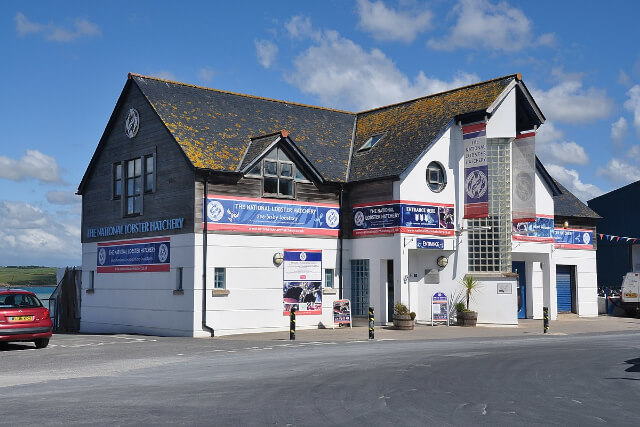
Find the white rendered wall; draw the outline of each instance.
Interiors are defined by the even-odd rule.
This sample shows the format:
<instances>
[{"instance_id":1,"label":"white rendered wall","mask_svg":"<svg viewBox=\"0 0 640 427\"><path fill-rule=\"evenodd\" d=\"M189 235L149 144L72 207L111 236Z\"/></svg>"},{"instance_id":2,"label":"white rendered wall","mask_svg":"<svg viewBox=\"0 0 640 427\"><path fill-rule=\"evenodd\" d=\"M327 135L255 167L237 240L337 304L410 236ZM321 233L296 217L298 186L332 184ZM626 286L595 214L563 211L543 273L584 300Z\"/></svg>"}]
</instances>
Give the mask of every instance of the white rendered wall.
<instances>
[{"instance_id":1,"label":"white rendered wall","mask_svg":"<svg viewBox=\"0 0 640 427\"><path fill-rule=\"evenodd\" d=\"M516 134L516 91L513 87L496 109L487 124L486 133L487 138L515 138Z\"/></svg>"},{"instance_id":2,"label":"white rendered wall","mask_svg":"<svg viewBox=\"0 0 640 427\"><path fill-rule=\"evenodd\" d=\"M339 244L337 239L306 237L287 237L256 235L230 235L209 233L208 238L207 265L207 324L215 330L215 336L246 333L278 331L289 331L289 317L283 314L283 266L274 266L273 255L286 249L322 249L322 269L335 269L334 284L336 292L331 294L323 291L323 315L298 315L296 323L298 329L315 328L320 326L331 327L333 301L338 299ZM193 315L195 336L210 336L201 328L202 308L202 234L197 234L195 240L196 269L199 273L195 278L195 305ZM211 296L214 285L214 272L216 267L226 268L226 288L230 294L221 296ZM345 267L349 264L349 253L345 250L344 257Z\"/></svg>"},{"instance_id":3,"label":"white rendered wall","mask_svg":"<svg viewBox=\"0 0 640 427\"><path fill-rule=\"evenodd\" d=\"M552 255L556 265L570 265L575 266L576 294L576 301L578 316L583 317L598 316L597 294L596 250L556 249Z\"/></svg>"},{"instance_id":4,"label":"white rendered wall","mask_svg":"<svg viewBox=\"0 0 640 427\"><path fill-rule=\"evenodd\" d=\"M194 234L170 235L170 251L171 272L97 273L97 243L86 243L82 245L83 256L81 322L80 331L84 333L134 333L173 336L192 336L193 328L194 292L193 288L194 266ZM177 279L176 267L183 267L183 295L174 295L173 291L176 287ZM86 292L90 285L90 271L94 271L94 286L93 293Z\"/></svg>"}]
</instances>

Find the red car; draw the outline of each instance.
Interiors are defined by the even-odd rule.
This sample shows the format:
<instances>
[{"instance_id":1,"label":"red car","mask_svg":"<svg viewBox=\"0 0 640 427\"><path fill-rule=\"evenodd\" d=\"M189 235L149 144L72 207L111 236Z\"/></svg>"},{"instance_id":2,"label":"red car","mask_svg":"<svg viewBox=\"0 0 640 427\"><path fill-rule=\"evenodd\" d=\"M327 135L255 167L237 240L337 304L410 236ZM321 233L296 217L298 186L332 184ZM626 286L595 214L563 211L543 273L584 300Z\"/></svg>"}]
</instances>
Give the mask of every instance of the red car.
<instances>
[{"instance_id":1,"label":"red car","mask_svg":"<svg viewBox=\"0 0 640 427\"><path fill-rule=\"evenodd\" d=\"M12 341L31 341L35 343L36 348L46 348L52 335L52 323L49 310L43 306L41 302L34 293L28 291L16 289L0 289L0 346Z\"/></svg>"}]
</instances>

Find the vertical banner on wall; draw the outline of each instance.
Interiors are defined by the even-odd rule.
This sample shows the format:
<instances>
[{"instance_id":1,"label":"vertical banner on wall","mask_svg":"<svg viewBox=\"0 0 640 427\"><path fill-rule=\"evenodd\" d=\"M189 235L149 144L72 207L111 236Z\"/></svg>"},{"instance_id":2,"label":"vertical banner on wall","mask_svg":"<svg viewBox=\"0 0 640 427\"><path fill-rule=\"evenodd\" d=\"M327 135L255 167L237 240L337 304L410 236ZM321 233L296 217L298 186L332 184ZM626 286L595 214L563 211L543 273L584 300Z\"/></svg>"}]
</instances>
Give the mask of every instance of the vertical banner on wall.
<instances>
[{"instance_id":1,"label":"vertical banner on wall","mask_svg":"<svg viewBox=\"0 0 640 427\"><path fill-rule=\"evenodd\" d=\"M292 249L284 249L283 277L283 293L284 315L289 315L292 307L296 307L296 313L299 315L318 315L322 314L322 250Z\"/></svg>"},{"instance_id":2,"label":"vertical banner on wall","mask_svg":"<svg viewBox=\"0 0 640 427\"><path fill-rule=\"evenodd\" d=\"M480 123L472 125L463 126L464 164L464 188L465 196L464 219L477 218L484 218L488 217L488 173L487 152L486 129L486 123Z\"/></svg>"},{"instance_id":3,"label":"vertical banner on wall","mask_svg":"<svg viewBox=\"0 0 640 427\"><path fill-rule=\"evenodd\" d=\"M536 220L535 191L535 132L527 132L516 137L513 144L513 179L514 183L512 193L512 200L513 206L512 217L514 223L525 222L532 222Z\"/></svg>"}]
</instances>

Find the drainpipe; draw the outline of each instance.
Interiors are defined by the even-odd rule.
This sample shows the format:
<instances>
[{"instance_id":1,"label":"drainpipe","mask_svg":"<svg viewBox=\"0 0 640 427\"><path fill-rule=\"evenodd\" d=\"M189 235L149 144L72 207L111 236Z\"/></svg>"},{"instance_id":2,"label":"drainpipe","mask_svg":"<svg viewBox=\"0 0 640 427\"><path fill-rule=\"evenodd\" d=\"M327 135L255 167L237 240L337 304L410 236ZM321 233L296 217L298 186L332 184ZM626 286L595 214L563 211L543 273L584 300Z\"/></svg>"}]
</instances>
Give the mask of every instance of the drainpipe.
<instances>
[{"instance_id":1,"label":"drainpipe","mask_svg":"<svg viewBox=\"0 0 640 427\"><path fill-rule=\"evenodd\" d=\"M343 299L343 234L344 226L340 220L339 241L339 299ZM344 184L341 184L340 188L339 201L339 207L342 217L343 213L343 200Z\"/></svg>"},{"instance_id":2,"label":"drainpipe","mask_svg":"<svg viewBox=\"0 0 640 427\"><path fill-rule=\"evenodd\" d=\"M208 245L207 232L207 214L203 204L203 255L202 292L202 329L210 333L211 337L214 337L214 329L207 325L206 319L207 311L207 261L207 249ZM208 172L204 182L204 199L203 203L207 201L208 191L208 183L210 175Z\"/></svg>"}]
</instances>

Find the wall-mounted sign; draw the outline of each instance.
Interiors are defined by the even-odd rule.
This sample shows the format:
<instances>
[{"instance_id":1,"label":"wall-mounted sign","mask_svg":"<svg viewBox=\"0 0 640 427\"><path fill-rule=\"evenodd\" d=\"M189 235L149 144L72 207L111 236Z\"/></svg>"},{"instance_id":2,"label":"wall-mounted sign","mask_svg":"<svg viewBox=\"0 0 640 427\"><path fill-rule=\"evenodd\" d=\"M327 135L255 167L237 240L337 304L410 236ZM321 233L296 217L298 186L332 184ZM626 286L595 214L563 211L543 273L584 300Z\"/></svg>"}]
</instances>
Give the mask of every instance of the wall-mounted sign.
<instances>
[{"instance_id":1,"label":"wall-mounted sign","mask_svg":"<svg viewBox=\"0 0 640 427\"><path fill-rule=\"evenodd\" d=\"M529 241L547 243L554 243L554 238L553 234L554 226L554 217L551 215L545 215L537 214L535 221L517 222L513 222L513 240L522 241Z\"/></svg>"},{"instance_id":2,"label":"wall-mounted sign","mask_svg":"<svg viewBox=\"0 0 640 427\"><path fill-rule=\"evenodd\" d=\"M230 231L253 233L279 233L309 235L315 235L338 236L340 220L339 206L332 204L306 203L291 201L265 201L265 199L241 198L216 195L209 195L204 201L203 211L207 230Z\"/></svg>"},{"instance_id":3,"label":"wall-mounted sign","mask_svg":"<svg viewBox=\"0 0 640 427\"><path fill-rule=\"evenodd\" d=\"M416 245L417 249L439 249L443 250L444 248L444 240L440 239L427 239L417 238L416 241Z\"/></svg>"},{"instance_id":4,"label":"wall-mounted sign","mask_svg":"<svg viewBox=\"0 0 640 427\"><path fill-rule=\"evenodd\" d=\"M97 273L119 273L142 272L166 272L170 271L170 238L151 238L149 239L140 239L110 242L98 243L97 250Z\"/></svg>"},{"instance_id":5,"label":"wall-mounted sign","mask_svg":"<svg viewBox=\"0 0 640 427\"><path fill-rule=\"evenodd\" d=\"M333 302L333 324L351 324L351 315L350 300L345 299L343 300L337 300Z\"/></svg>"},{"instance_id":6,"label":"wall-mounted sign","mask_svg":"<svg viewBox=\"0 0 640 427\"><path fill-rule=\"evenodd\" d=\"M535 178L535 131L518 135L512 145L512 164L514 185L512 187L512 218L514 223L535 221L536 215Z\"/></svg>"},{"instance_id":7,"label":"wall-mounted sign","mask_svg":"<svg viewBox=\"0 0 640 427\"><path fill-rule=\"evenodd\" d=\"M284 309L283 314L288 316L292 307L296 307L296 313L300 315L318 315L322 314L322 250L294 249L284 249L283 287L283 299Z\"/></svg>"},{"instance_id":8,"label":"wall-mounted sign","mask_svg":"<svg viewBox=\"0 0 640 427\"><path fill-rule=\"evenodd\" d=\"M137 135L139 128L139 115L137 109L131 108L128 112L127 116L125 120L125 132L128 138L132 139Z\"/></svg>"},{"instance_id":9,"label":"wall-mounted sign","mask_svg":"<svg viewBox=\"0 0 640 427\"><path fill-rule=\"evenodd\" d=\"M95 227L87 228L86 233L87 238L91 238L106 237L127 234L131 234L147 232L160 232L168 230L182 229L184 225L184 218L172 218L170 219L164 219L134 223L118 224L109 226Z\"/></svg>"},{"instance_id":10,"label":"wall-mounted sign","mask_svg":"<svg viewBox=\"0 0 640 427\"><path fill-rule=\"evenodd\" d=\"M453 235L455 218L453 204L440 204L416 202L393 201L370 204L353 205L353 232L354 236L398 233L419 234Z\"/></svg>"},{"instance_id":11,"label":"wall-mounted sign","mask_svg":"<svg viewBox=\"0 0 640 427\"><path fill-rule=\"evenodd\" d=\"M488 188L489 186L488 175L486 123L479 123L462 127L463 136L464 156L464 218L484 218L488 217Z\"/></svg>"},{"instance_id":12,"label":"wall-mounted sign","mask_svg":"<svg viewBox=\"0 0 640 427\"><path fill-rule=\"evenodd\" d=\"M554 232L555 248L571 249L593 249L593 230L575 229L555 229Z\"/></svg>"},{"instance_id":13,"label":"wall-mounted sign","mask_svg":"<svg viewBox=\"0 0 640 427\"><path fill-rule=\"evenodd\" d=\"M497 294L512 294L512 284L510 283L497 283Z\"/></svg>"}]
</instances>

